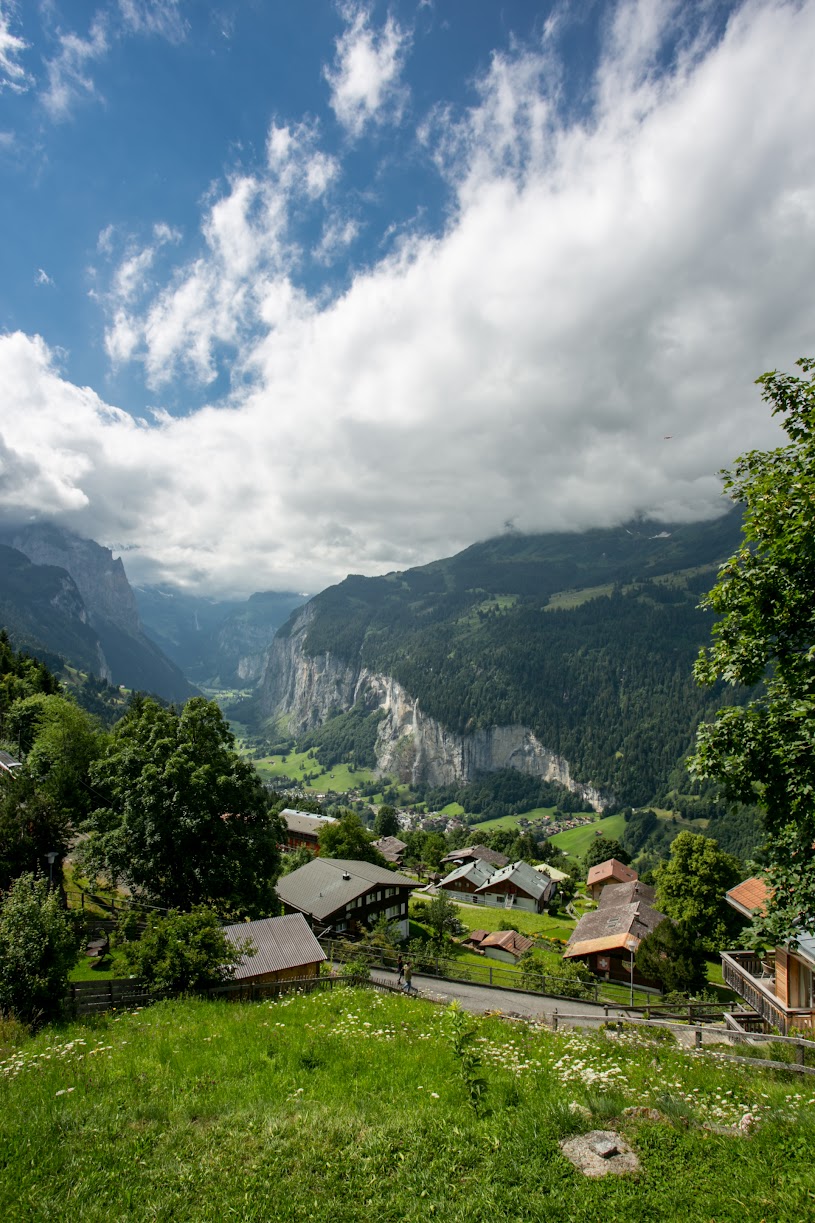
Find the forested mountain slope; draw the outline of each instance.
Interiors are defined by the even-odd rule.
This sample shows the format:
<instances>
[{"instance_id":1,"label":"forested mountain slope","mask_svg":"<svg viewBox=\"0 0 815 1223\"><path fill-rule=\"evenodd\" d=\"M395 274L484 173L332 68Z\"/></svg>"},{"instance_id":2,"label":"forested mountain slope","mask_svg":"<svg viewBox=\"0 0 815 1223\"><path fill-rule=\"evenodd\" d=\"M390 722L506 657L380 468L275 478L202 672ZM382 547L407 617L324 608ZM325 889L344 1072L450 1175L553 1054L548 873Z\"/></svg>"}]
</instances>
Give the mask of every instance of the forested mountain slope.
<instances>
[{"instance_id":1,"label":"forested mountain slope","mask_svg":"<svg viewBox=\"0 0 815 1223\"><path fill-rule=\"evenodd\" d=\"M426 716L465 742L500 727L525 727L547 751L568 764L571 781L589 785L623 803L645 804L665 789L672 771L690 747L697 722L734 693L698 690L690 672L698 650L709 638L711 617L697 609L700 596L712 583L716 566L734 550L740 538L740 513L734 511L713 522L669 526L645 522L582 534L507 536L475 545L453 558L379 578L350 577L320 594L282 628L273 646L262 689L264 713L289 717L299 730L361 700L372 712L394 702L382 679L394 680ZM385 718L379 729L381 750L390 735L389 762L393 763L393 735L410 733L403 716L395 729ZM291 669L312 672L305 687ZM415 756L403 753L415 773ZM316 698L323 677L322 701Z\"/></svg>"}]
</instances>

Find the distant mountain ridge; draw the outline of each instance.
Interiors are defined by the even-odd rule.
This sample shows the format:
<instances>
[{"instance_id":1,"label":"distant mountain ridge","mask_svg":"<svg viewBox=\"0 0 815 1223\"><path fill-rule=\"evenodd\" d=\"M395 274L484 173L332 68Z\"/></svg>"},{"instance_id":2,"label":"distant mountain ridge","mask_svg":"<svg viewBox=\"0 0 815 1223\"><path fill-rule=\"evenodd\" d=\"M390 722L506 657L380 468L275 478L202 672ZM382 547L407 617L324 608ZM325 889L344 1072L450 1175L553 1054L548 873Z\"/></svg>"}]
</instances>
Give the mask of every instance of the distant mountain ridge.
<instances>
[{"instance_id":1,"label":"distant mountain ridge","mask_svg":"<svg viewBox=\"0 0 815 1223\"><path fill-rule=\"evenodd\" d=\"M646 804L664 789L690 747L698 721L738 693L698 690L690 673L699 648L708 642L712 617L698 609L699 596L713 583L717 566L739 546L741 515L737 509L712 522L672 525L642 521L581 534L507 535L475 545L451 558L379 578L353 576L321 593L291 617L272 644L260 689L261 712L297 734L357 705L384 715L376 732L379 767L411 781L445 785L508 766L562 782L600 806L613 802Z\"/></svg>"},{"instance_id":2,"label":"distant mountain ridge","mask_svg":"<svg viewBox=\"0 0 815 1223\"><path fill-rule=\"evenodd\" d=\"M147 691L171 701L183 701L196 692L178 668L144 632L135 598L120 558L114 558L111 550L55 525L43 522L2 531L2 592L0 606L4 620L20 647L41 647L114 684Z\"/></svg>"}]
</instances>

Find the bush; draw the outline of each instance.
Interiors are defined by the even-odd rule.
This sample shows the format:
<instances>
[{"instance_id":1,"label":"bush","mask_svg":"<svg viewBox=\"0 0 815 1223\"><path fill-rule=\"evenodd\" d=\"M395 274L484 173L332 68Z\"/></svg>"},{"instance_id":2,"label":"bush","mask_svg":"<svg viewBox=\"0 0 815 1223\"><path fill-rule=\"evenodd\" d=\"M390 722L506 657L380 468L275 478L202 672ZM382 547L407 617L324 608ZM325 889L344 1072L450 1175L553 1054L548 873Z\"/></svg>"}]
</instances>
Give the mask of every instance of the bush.
<instances>
[{"instance_id":1,"label":"bush","mask_svg":"<svg viewBox=\"0 0 815 1223\"><path fill-rule=\"evenodd\" d=\"M137 976L156 989L170 993L182 993L200 990L221 983L233 977L235 967L245 954L253 954L254 949L248 941L238 949L227 939L214 912L200 906L189 913L170 912L167 917L150 916L146 929L140 940L124 944L122 951L123 966L118 970Z\"/></svg>"},{"instance_id":2,"label":"bush","mask_svg":"<svg viewBox=\"0 0 815 1223\"><path fill-rule=\"evenodd\" d=\"M26 873L14 881L0 908L0 1012L11 1013L24 1023L35 1024L55 1019L62 1010L67 990L68 973L76 962L78 947L77 928L68 913L61 907L58 892L49 889L47 881Z\"/></svg>"}]
</instances>

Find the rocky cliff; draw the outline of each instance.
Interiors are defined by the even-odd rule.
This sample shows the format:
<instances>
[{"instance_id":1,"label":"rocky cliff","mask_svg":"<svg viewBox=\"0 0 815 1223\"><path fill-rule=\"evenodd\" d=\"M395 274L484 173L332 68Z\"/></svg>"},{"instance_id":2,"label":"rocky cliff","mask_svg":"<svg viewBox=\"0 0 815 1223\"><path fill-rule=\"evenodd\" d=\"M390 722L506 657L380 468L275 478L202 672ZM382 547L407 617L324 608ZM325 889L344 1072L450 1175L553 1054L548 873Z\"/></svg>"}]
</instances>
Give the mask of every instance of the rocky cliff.
<instances>
[{"instance_id":1,"label":"rocky cliff","mask_svg":"<svg viewBox=\"0 0 815 1223\"><path fill-rule=\"evenodd\" d=\"M311 603L302 610L286 633L275 638L269 651L259 691L262 714L284 721L292 733L299 733L321 724L333 711L351 709L357 702L385 714L379 726L376 747L378 769L405 782L423 782L432 786L473 780L478 774L510 768L560 784L582 797L594 810L602 810L609 800L596 789L572 778L569 763L546 748L529 728L519 725L497 726L463 735L450 731L422 711L418 702L396 680L342 660L329 653L312 656L305 653L302 645L315 611Z\"/></svg>"}]
</instances>

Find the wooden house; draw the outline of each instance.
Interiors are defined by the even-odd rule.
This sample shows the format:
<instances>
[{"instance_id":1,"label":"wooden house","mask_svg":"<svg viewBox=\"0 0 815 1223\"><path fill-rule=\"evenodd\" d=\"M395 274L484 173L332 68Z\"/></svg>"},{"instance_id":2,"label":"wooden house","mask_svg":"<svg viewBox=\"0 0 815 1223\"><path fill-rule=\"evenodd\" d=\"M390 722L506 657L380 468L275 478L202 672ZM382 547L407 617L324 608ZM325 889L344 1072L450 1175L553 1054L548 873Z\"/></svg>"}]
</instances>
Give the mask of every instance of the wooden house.
<instances>
[{"instance_id":1,"label":"wooden house","mask_svg":"<svg viewBox=\"0 0 815 1223\"><path fill-rule=\"evenodd\" d=\"M488 958L509 964L516 965L523 954L534 946L533 940L514 930L490 932L474 930L462 944L482 953Z\"/></svg>"},{"instance_id":2,"label":"wooden house","mask_svg":"<svg viewBox=\"0 0 815 1223\"><path fill-rule=\"evenodd\" d=\"M240 982L265 983L279 980L312 978L319 975L319 966L327 957L302 914L292 914L225 926L222 932L236 948L249 941L255 949L254 954L245 957L235 968L233 979Z\"/></svg>"},{"instance_id":3,"label":"wooden house","mask_svg":"<svg viewBox=\"0 0 815 1223\"><path fill-rule=\"evenodd\" d=\"M815 934L801 931L793 944L780 946L762 956L752 951L728 951L721 954L724 982L747 1003L747 1011L734 1014L735 1021L746 1028L777 1029L784 1035L802 1032L815 1038ZM770 897L767 886L762 879L754 877L744 881L726 893L727 902L742 915L749 918L766 907Z\"/></svg>"},{"instance_id":4,"label":"wooden house","mask_svg":"<svg viewBox=\"0 0 815 1223\"><path fill-rule=\"evenodd\" d=\"M515 908L531 912L542 912L554 897L558 886L546 875L538 872L522 859L493 872L486 881L477 888L475 895L487 905L509 909Z\"/></svg>"},{"instance_id":5,"label":"wooden house","mask_svg":"<svg viewBox=\"0 0 815 1223\"><path fill-rule=\"evenodd\" d=\"M410 892L418 886L416 882L399 873L371 863L352 860L317 858L279 879L275 889L287 913L302 913L313 927L345 937L354 937L372 926L382 917L397 925L402 938L408 937L408 903Z\"/></svg>"},{"instance_id":6,"label":"wooden house","mask_svg":"<svg viewBox=\"0 0 815 1223\"><path fill-rule=\"evenodd\" d=\"M336 822L333 817L317 815L309 812L303 812L293 809L284 809L280 814L285 826L284 848L291 849L306 847L319 855L319 833L326 823Z\"/></svg>"},{"instance_id":7,"label":"wooden house","mask_svg":"<svg viewBox=\"0 0 815 1223\"><path fill-rule=\"evenodd\" d=\"M438 888L457 900L469 903L479 903L480 898L478 892L479 888L488 881L495 872L496 868L477 859L468 861L458 866L438 883Z\"/></svg>"},{"instance_id":8,"label":"wooden house","mask_svg":"<svg viewBox=\"0 0 815 1223\"><path fill-rule=\"evenodd\" d=\"M639 984L646 987L658 987L658 983L642 976L635 967L634 958L641 941L667 918L644 899L631 899L634 887L645 887L635 880L624 886L608 888L602 895L597 910L583 915L571 935L564 953L564 959L580 959L598 976L608 980Z\"/></svg>"},{"instance_id":9,"label":"wooden house","mask_svg":"<svg viewBox=\"0 0 815 1223\"><path fill-rule=\"evenodd\" d=\"M635 881L639 878L637 872L616 859L609 859L590 868L587 878L587 894L597 900L605 887L614 886Z\"/></svg>"}]
</instances>

